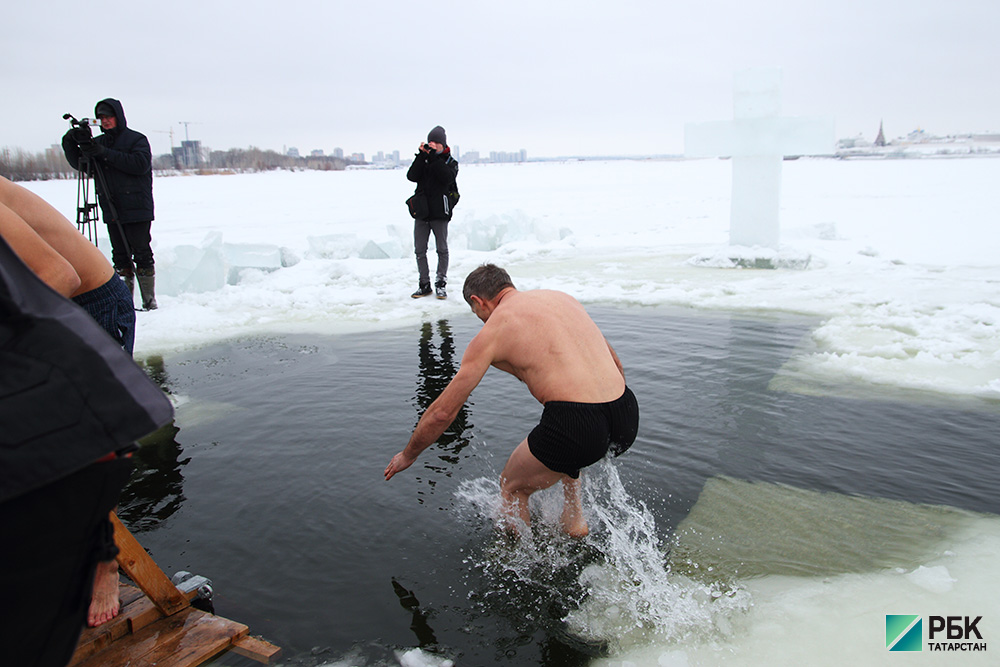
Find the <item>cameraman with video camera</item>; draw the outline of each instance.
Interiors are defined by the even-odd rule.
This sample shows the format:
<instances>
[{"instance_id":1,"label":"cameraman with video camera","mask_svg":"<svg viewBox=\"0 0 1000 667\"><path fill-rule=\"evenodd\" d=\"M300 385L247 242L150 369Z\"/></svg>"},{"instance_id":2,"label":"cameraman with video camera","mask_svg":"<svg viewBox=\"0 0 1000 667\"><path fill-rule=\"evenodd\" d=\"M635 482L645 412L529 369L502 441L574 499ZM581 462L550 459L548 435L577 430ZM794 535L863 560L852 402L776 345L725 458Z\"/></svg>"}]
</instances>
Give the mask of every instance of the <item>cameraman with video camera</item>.
<instances>
[{"instance_id":1,"label":"cameraman with video camera","mask_svg":"<svg viewBox=\"0 0 1000 667\"><path fill-rule=\"evenodd\" d=\"M100 121L102 136L93 137L88 126L78 123L63 136L62 144L67 160L74 169L87 172L94 176L99 202L112 244L112 263L133 293L135 280L139 283L143 310L156 310L154 261L151 246L151 223L154 218L152 187L152 161L150 145L145 135L128 128L121 101L109 98L96 103L95 115Z\"/></svg>"}]
</instances>

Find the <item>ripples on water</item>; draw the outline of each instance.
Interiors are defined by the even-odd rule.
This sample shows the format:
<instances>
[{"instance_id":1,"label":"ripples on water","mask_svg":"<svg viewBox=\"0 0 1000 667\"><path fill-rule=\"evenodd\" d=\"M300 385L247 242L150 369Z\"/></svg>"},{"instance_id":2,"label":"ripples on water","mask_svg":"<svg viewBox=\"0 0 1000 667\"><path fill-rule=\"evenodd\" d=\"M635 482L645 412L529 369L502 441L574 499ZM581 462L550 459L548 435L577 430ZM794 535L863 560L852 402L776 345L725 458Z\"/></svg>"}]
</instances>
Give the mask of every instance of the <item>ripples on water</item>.
<instances>
[{"instance_id":1,"label":"ripples on water","mask_svg":"<svg viewBox=\"0 0 1000 667\"><path fill-rule=\"evenodd\" d=\"M759 620L782 576L801 582L900 570L899 579L927 565L932 587L949 585L935 563L968 530L969 511L997 513L994 484L1000 464L993 440L1000 427L996 405L898 401L889 387L878 400L851 398L851 387L839 387L835 397L774 390L786 361L807 343L812 322L655 310L593 309L593 314L618 352L642 407L639 440L625 457L590 470L585 487L592 535L580 543L558 534L559 489L535 495L536 538L513 546L495 532L496 478L508 454L537 420L541 410L520 383L496 370L489 373L446 436L407 471L386 485L380 475L388 459L404 445L420 414L449 380L479 323L473 318L337 339L297 336L258 337L233 341L164 360L146 360L151 373L179 402L175 425L151 438L139 456L138 471L123 500L122 515L168 574L183 568L214 580L217 612L238 620L285 648L286 664L506 664L583 665L616 654L650 664L710 664L721 655L756 655L747 637L768 637ZM975 614L975 597L950 599ZM782 596L802 589L778 587ZM219 664L242 664L230 655Z\"/></svg>"}]
</instances>

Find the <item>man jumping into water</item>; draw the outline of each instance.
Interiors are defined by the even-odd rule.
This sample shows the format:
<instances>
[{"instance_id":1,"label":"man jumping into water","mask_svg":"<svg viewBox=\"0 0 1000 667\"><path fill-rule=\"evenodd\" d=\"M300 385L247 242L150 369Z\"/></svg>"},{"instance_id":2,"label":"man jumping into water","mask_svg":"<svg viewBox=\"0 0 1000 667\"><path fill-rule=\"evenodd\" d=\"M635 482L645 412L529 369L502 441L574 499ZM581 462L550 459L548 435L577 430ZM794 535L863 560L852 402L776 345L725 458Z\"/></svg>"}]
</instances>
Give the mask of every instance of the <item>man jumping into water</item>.
<instances>
[{"instance_id":1,"label":"man jumping into water","mask_svg":"<svg viewBox=\"0 0 1000 667\"><path fill-rule=\"evenodd\" d=\"M485 325L468 345L456 375L420 419L406 447L392 458L384 473L386 481L413 464L417 457L443 434L491 365L518 377L544 407L540 422L512 452L500 477L503 510L510 527L517 533L517 519L530 526L529 497L534 492L564 482L563 530L571 536L582 537L589 533L580 498L580 469L599 461L610 451L615 457L628 449L635 440L638 426L638 403L625 383L623 366L609 343L578 301L565 293L549 290L517 291L505 270L487 263L473 271L467 278L462 295Z\"/></svg>"}]
</instances>

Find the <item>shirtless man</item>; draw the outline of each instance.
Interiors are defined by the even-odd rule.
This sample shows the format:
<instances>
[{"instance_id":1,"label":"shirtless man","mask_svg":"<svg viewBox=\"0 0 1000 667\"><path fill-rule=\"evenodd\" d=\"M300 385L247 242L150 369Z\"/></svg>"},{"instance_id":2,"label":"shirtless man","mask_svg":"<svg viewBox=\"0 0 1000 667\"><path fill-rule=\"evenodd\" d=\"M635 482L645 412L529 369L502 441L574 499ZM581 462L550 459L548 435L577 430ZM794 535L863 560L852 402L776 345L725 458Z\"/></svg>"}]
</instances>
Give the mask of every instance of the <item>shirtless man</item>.
<instances>
[{"instance_id":1,"label":"shirtless man","mask_svg":"<svg viewBox=\"0 0 1000 667\"><path fill-rule=\"evenodd\" d=\"M384 473L386 481L407 467L447 429L491 365L518 377L544 408L540 422L513 451L500 478L503 511L512 530L518 532L518 521L530 526L529 498L532 493L563 482L564 504L561 521L564 531L575 537L587 536L589 529L581 506L579 470L600 460L610 451L615 457L629 448L637 435L638 407L634 394L626 387L623 368L614 350L578 301L563 292L545 290L517 291L505 270L487 263L468 275L462 294L484 326L467 347L457 374L421 417L406 447L392 458Z\"/></svg>"},{"instance_id":2,"label":"shirtless man","mask_svg":"<svg viewBox=\"0 0 1000 667\"><path fill-rule=\"evenodd\" d=\"M130 355L134 346L135 314L131 295L103 253L86 239L70 222L48 203L30 191L0 176L0 234L28 267L53 290L77 303L93 317ZM118 563L113 559L98 563L87 623L93 627L109 621L119 613Z\"/></svg>"},{"instance_id":3,"label":"shirtless man","mask_svg":"<svg viewBox=\"0 0 1000 667\"><path fill-rule=\"evenodd\" d=\"M98 321L119 344L131 354L133 350L135 329L134 304L123 282L116 279L113 267L101 251L92 244L57 210L30 191L0 176L0 234L27 265L47 284L62 295L73 300Z\"/></svg>"}]
</instances>

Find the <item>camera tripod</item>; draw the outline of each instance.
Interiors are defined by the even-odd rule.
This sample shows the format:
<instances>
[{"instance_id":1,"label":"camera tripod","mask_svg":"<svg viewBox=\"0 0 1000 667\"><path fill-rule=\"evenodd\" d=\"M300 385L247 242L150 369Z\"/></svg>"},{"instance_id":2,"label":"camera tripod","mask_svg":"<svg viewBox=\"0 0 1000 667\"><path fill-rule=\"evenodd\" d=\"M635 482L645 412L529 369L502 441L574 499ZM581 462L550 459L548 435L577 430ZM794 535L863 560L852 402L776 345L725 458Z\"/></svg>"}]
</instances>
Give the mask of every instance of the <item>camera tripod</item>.
<instances>
[{"instance_id":1,"label":"camera tripod","mask_svg":"<svg viewBox=\"0 0 1000 667\"><path fill-rule=\"evenodd\" d=\"M99 248L96 230L94 224L100 221L100 208L97 201L97 191L104 193L101 197L113 221L119 231L119 235L124 246L131 266L133 264L132 251L108 188L103 170L100 164L95 159L81 153L78 164L78 177L77 218L76 223L78 228L95 246ZM99 184L100 188L94 188L95 182ZM91 191L95 195L91 199ZM131 272L134 273L134 264Z\"/></svg>"},{"instance_id":2,"label":"camera tripod","mask_svg":"<svg viewBox=\"0 0 1000 667\"><path fill-rule=\"evenodd\" d=\"M98 244L94 223L99 222L100 215L96 195L91 200L91 191L98 171L103 185L103 173L98 165L87 156L81 154L77 176L77 213L76 224L81 233L97 246Z\"/></svg>"}]
</instances>

